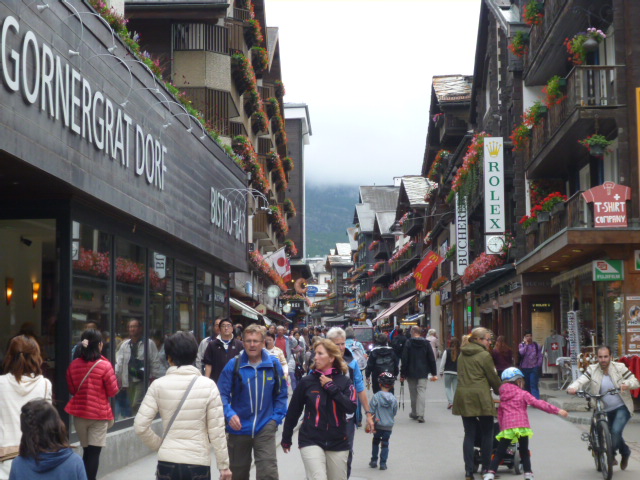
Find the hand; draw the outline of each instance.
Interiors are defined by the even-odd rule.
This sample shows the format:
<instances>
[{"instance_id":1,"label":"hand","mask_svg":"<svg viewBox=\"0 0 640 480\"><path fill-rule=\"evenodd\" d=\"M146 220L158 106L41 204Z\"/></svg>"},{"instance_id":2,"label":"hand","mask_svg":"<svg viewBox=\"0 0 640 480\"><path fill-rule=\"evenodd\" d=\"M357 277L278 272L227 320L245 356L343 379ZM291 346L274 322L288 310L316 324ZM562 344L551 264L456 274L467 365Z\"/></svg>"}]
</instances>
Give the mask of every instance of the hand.
<instances>
[{"instance_id":1,"label":"hand","mask_svg":"<svg viewBox=\"0 0 640 480\"><path fill-rule=\"evenodd\" d=\"M229 426L233 429L237 431L241 430L242 426L241 422L238 416L239 415L235 415L230 419L229 424Z\"/></svg>"},{"instance_id":2,"label":"hand","mask_svg":"<svg viewBox=\"0 0 640 480\"><path fill-rule=\"evenodd\" d=\"M563 416L561 417L567 418L568 416L568 412L566 410L560 409L558 413L558 415Z\"/></svg>"},{"instance_id":3,"label":"hand","mask_svg":"<svg viewBox=\"0 0 640 480\"><path fill-rule=\"evenodd\" d=\"M575 388L569 388L566 390L567 394L574 395L577 393L577 389Z\"/></svg>"},{"instance_id":4,"label":"hand","mask_svg":"<svg viewBox=\"0 0 640 480\"><path fill-rule=\"evenodd\" d=\"M405 381L405 377L401 376L400 378L400 382L403 383Z\"/></svg>"},{"instance_id":5,"label":"hand","mask_svg":"<svg viewBox=\"0 0 640 480\"><path fill-rule=\"evenodd\" d=\"M331 379L328 377L324 375L321 375L320 378L321 385L324 387L327 383L331 382Z\"/></svg>"},{"instance_id":6,"label":"hand","mask_svg":"<svg viewBox=\"0 0 640 480\"><path fill-rule=\"evenodd\" d=\"M438 376L432 376L430 379L431 382L439 381L437 380L439 379Z\"/></svg>"},{"instance_id":7,"label":"hand","mask_svg":"<svg viewBox=\"0 0 640 480\"><path fill-rule=\"evenodd\" d=\"M369 429L370 430L366 433L375 433L375 424L373 415L367 415L367 426Z\"/></svg>"},{"instance_id":8,"label":"hand","mask_svg":"<svg viewBox=\"0 0 640 480\"><path fill-rule=\"evenodd\" d=\"M286 454L290 452L290 447L282 447L284 453Z\"/></svg>"},{"instance_id":9,"label":"hand","mask_svg":"<svg viewBox=\"0 0 640 480\"><path fill-rule=\"evenodd\" d=\"M232 478L232 474L230 470L231 469L224 469L220 470L220 480L231 480Z\"/></svg>"},{"instance_id":10,"label":"hand","mask_svg":"<svg viewBox=\"0 0 640 480\"><path fill-rule=\"evenodd\" d=\"M630 390L630 386L626 384L622 384L620 387L621 391L626 391Z\"/></svg>"}]
</instances>

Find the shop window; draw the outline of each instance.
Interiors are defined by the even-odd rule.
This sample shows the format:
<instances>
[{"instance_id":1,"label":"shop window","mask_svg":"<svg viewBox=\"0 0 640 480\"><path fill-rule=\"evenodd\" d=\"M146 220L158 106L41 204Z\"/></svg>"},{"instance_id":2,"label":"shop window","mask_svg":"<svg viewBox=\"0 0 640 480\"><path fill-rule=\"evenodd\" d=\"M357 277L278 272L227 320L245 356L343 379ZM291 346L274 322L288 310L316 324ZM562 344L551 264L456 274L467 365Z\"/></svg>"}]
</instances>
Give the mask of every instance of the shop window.
<instances>
[{"instance_id":1,"label":"shop window","mask_svg":"<svg viewBox=\"0 0 640 480\"><path fill-rule=\"evenodd\" d=\"M228 291L228 277L222 277L217 275L215 278L214 301L215 301L214 312L214 318L221 318L226 316L227 309Z\"/></svg>"},{"instance_id":2,"label":"shop window","mask_svg":"<svg viewBox=\"0 0 640 480\"><path fill-rule=\"evenodd\" d=\"M175 277L175 291L176 315L174 319L175 323L175 330L186 331L194 331L195 327L194 304L195 282L195 267L176 260L175 265L176 272Z\"/></svg>"},{"instance_id":3,"label":"shop window","mask_svg":"<svg viewBox=\"0 0 640 480\"><path fill-rule=\"evenodd\" d=\"M214 276L210 273L198 268L196 277L197 293L197 323L198 327L195 333L198 341L209 335L208 329L213 325L214 318L214 297L213 288Z\"/></svg>"},{"instance_id":4,"label":"shop window","mask_svg":"<svg viewBox=\"0 0 640 480\"><path fill-rule=\"evenodd\" d=\"M148 285L149 297L149 319L150 337L157 348L160 366L159 374L164 375L169 367L164 350L164 340L174 332L172 321L173 287L173 259L169 258L165 255L158 252L149 252L149 281Z\"/></svg>"}]
</instances>

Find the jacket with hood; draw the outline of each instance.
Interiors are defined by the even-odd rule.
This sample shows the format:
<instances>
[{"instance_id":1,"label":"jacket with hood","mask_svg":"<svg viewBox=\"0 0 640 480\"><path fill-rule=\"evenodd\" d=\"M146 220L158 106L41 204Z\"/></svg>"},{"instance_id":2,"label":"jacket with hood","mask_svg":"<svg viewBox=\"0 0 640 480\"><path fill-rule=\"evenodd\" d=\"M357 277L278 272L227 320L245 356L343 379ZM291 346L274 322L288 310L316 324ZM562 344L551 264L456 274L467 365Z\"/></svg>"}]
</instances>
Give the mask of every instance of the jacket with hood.
<instances>
[{"instance_id":1,"label":"jacket with hood","mask_svg":"<svg viewBox=\"0 0 640 480\"><path fill-rule=\"evenodd\" d=\"M115 420L109 399L117 394L118 390L117 380L112 365L105 357L101 357L101 361L97 364L98 360L88 362L81 357L72 362L67 371L67 380L69 392L73 396L65 408L66 412L76 417L93 420ZM95 367L82 383L83 379L94 365Z\"/></svg>"},{"instance_id":2,"label":"jacket with hood","mask_svg":"<svg viewBox=\"0 0 640 480\"><path fill-rule=\"evenodd\" d=\"M378 375L384 371L388 371L397 377L398 373L398 359L392 347L386 346L377 346L370 352L365 373L366 378L372 377L372 382L377 388L378 384Z\"/></svg>"},{"instance_id":3,"label":"jacket with hood","mask_svg":"<svg viewBox=\"0 0 640 480\"><path fill-rule=\"evenodd\" d=\"M437 376L437 369L436 362L433 350L429 341L422 337L411 337L405 344L402 356L401 377L413 379L428 378L429 373L433 376Z\"/></svg>"},{"instance_id":4,"label":"jacket with hood","mask_svg":"<svg viewBox=\"0 0 640 480\"><path fill-rule=\"evenodd\" d=\"M87 480L84 464L80 456L76 454L69 448L64 448L56 452L39 453L37 462L35 458L26 458L19 456L14 459L9 478L9 480L21 480L25 479L34 480Z\"/></svg>"},{"instance_id":5,"label":"jacket with hood","mask_svg":"<svg viewBox=\"0 0 640 480\"><path fill-rule=\"evenodd\" d=\"M218 469L228 469L229 463L222 405L218 389L213 381L203 376L194 365L171 366L164 377L157 379L150 385L134 420L134 431L151 450L158 451L158 461L193 465L211 465L210 449L213 448ZM165 430L195 375L197 379L164 440L151 429L151 425L159 412Z\"/></svg>"},{"instance_id":6,"label":"jacket with hood","mask_svg":"<svg viewBox=\"0 0 640 480\"><path fill-rule=\"evenodd\" d=\"M530 428L529 417L528 419L527 408L529 405L551 414L558 414L559 408L543 400L539 400L529 393L513 383L505 383L500 388L500 405L498 408L498 418L501 431L514 428Z\"/></svg>"},{"instance_id":7,"label":"jacket with hood","mask_svg":"<svg viewBox=\"0 0 640 480\"><path fill-rule=\"evenodd\" d=\"M467 417L484 416L496 416L496 411L491 392L491 388L497 395L501 385L501 381L497 374L492 357L485 347L476 342L472 341L461 349L457 364L458 376L458 385L454 399L453 408L453 414Z\"/></svg>"},{"instance_id":8,"label":"jacket with hood","mask_svg":"<svg viewBox=\"0 0 640 480\"><path fill-rule=\"evenodd\" d=\"M327 451L343 451L351 449L347 433L347 414L354 414L356 409L356 392L350 379L337 370L333 368L330 382L322 386L320 380L321 373L314 370L300 380L291 398L283 430L281 443L283 447L291 448L293 431L304 409L304 415L298 436L298 445L300 449L309 446L318 446Z\"/></svg>"},{"instance_id":9,"label":"jacket with hood","mask_svg":"<svg viewBox=\"0 0 640 480\"><path fill-rule=\"evenodd\" d=\"M268 352L262 349L262 362L255 367L249 363L247 353L243 351L239 357L240 365L237 375L235 369L236 357L230 360L221 373L218 384L224 408L225 417L228 423L234 415L238 415L242 425L241 430L234 430L227 423L227 432L234 435L257 435L267 423L273 420L279 425L287 413L287 403L288 395L287 386L280 363L274 360ZM274 368L278 368L278 374L274 376ZM278 380L280 385L275 385Z\"/></svg>"},{"instance_id":10,"label":"jacket with hood","mask_svg":"<svg viewBox=\"0 0 640 480\"><path fill-rule=\"evenodd\" d=\"M43 376L22 376L19 383L11 373L0 376L0 412L0 447L18 447L21 439L20 416L22 406L31 400L43 398L50 402L52 401L52 386L50 381ZM0 462L0 479L8 479L12 461Z\"/></svg>"},{"instance_id":11,"label":"jacket with hood","mask_svg":"<svg viewBox=\"0 0 640 480\"><path fill-rule=\"evenodd\" d=\"M394 418L398 409L398 402L396 398L392 393L383 391L378 391L372 398L370 402L370 409L373 413L375 420L375 426L376 430L392 430L394 423Z\"/></svg>"}]
</instances>

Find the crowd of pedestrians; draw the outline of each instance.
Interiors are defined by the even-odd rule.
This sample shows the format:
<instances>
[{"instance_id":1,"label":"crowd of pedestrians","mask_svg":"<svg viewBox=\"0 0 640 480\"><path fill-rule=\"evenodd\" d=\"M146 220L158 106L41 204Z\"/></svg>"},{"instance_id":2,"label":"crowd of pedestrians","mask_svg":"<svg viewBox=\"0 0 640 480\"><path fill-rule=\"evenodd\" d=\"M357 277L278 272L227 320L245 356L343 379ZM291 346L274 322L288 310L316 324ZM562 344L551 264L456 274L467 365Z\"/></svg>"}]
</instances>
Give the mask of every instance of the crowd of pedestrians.
<instances>
[{"instance_id":1,"label":"crowd of pedestrians","mask_svg":"<svg viewBox=\"0 0 640 480\"><path fill-rule=\"evenodd\" d=\"M541 348L527 331L515 354L503 338L480 326L461 338L452 337L443 349L436 331L413 326L406 336L402 329L376 334L373 347L368 351L355 337L354 328L304 328L287 331L284 326L237 325L225 317L212 324L210 335L198 343L192 333L180 331L157 342L144 337L139 319L128 320L129 338L121 342L115 354L115 368L104 355L105 344L99 330L90 321L72 351L66 379L71 397L64 410L70 414L82 450L82 458L71 451L66 428L52 402L52 385L43 375L39 345L31 335L19 335L11 339L2 366L5 374L0 377L0 422L0 479L96 480L101 451L107 444L107 432L116 419L110 399L115 398L116 411L134 415L134 431L149 448L157 452L156 478L170 480L211 479L211 449L222 480L249 480L253 462L257 480L278 480L277 430L282 423L281 447L286 454L292 450L294 429L300 424L297 441L307 480L346 480L350 477L356 431L361 425L371 436L370 468L389 469L390 441L399 404L394 389L397 380L408 383L411 407L409 417L419 423L425 423L427 382L444 379L448 410L461 417L464 434L462 449L466 480L471 480L481 464L483 480L493 480L509 445L517 442L526 479L533 479L528 439L533 434L527 413L528 405L562 417L569 414L539 399ZM633 409L629 391L640 387L636 378L623 364L612 361L609 347L598 348L598 365L592 365L567 391L621 388L622 394L606 401L614 449L621 454L621 469L627 468L630 451L622 435ZM144 396L143 388L145 348L151 382ZM163 433L158 435L151 425L159 415Z\"/></svg>"}]
</instances>

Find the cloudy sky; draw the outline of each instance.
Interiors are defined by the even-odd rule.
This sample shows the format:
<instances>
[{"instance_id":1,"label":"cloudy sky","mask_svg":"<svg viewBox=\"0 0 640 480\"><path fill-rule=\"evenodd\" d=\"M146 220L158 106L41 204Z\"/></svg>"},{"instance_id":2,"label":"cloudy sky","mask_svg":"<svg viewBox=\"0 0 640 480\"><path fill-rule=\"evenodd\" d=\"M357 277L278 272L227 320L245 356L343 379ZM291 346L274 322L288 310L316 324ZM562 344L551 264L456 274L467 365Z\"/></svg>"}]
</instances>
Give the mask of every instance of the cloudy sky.
<instances>
[{"instance_id":1,"label":"cloudy sky","mask_svg":"<svg viewBox=\"0 0 640 480\"><path fill-rule=\"evenodd\" d=\"M308 103L313 134L305 154L307 182L317 184L338 183L362 185L391 184L394 176L419 174L425 148L431 80L434 75L453 74L472 74L481 0L266 0L266 18L268 26L279 26L282 72L286 90L285 102Z\"/></svg>"}]
</instances>

